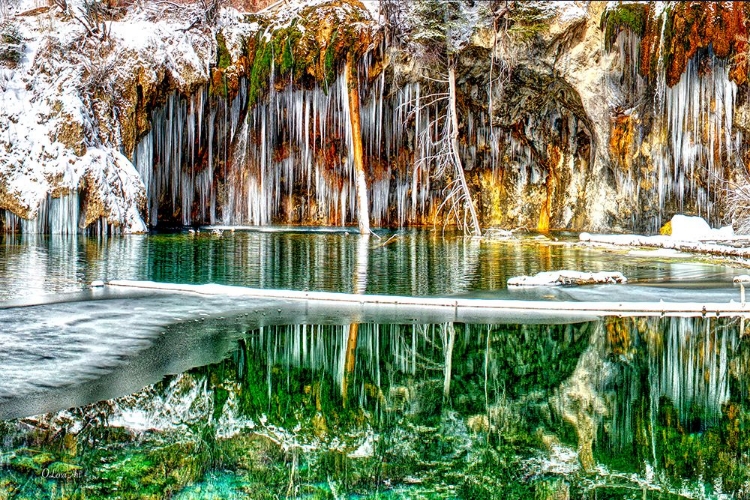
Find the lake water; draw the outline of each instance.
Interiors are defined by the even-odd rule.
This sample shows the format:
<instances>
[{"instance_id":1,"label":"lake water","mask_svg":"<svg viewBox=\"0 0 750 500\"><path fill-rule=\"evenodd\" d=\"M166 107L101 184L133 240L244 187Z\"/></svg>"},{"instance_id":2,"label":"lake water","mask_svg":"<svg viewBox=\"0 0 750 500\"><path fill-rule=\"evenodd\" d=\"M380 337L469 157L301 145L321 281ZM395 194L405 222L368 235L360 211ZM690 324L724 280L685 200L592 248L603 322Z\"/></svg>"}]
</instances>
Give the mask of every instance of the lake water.
<instances>
[{"instance_id":1,"label":"lake water","mask_svg":"<svg viewBox=\"0 0 750 500\"><path fill-rule=\"evenodd\" d=\"M726 266L695 262L687 258L666 258L655 252L606 251L574 245L577 240L561 235L559 241L530 237L513 240L480 240L433 231L382 232L380 237L365 238L347 232L322 232L278 228L261 232L224 232L219 236L207 232L126 236L101 240L92 238L31 235L27 237L0 235L0 299L39 294L80 290L95 280L131 279L176 283L216 283L249 287L420 296L470 296L484 298L517 298L538 297L576 300L580 290L508 291L506 285L508 278L550 270L569 269L583 271L620 271L630 280L630 286L617 289L623 300L686 300L682 291L725 292L740 298L731 277L746 271ZM595 300L597 294L586 289L586 300Z\"/></svg>"},{"instance_id":2,"label":"lake water","mask_svg":"<svg viewBox=\"0 0 750 500\"><path fill-rule=\"evenodd\" d=\"M730 281L742 269L696 261L577 247L564 240L487 241L409 230L365 239L353 234L296 231L226 232L220 235L179 233L107 239L5 237L0 246L0 344L0 497L17 498L593 498L730 498L750 495L750 410L747 379L750 360L745 321L737 318L618 318L555 321L503 316L482 324L458 322L439 310L378 309L365 313L344 307L283 300L157 290L86 289L93 280L132 279L177 283L218 283L250 287L385 294L564 300L739 300L739 291ZM629 285L508 290L504 282L512 276L556 269L623 271Z\"/></svg>"}]
</instances>

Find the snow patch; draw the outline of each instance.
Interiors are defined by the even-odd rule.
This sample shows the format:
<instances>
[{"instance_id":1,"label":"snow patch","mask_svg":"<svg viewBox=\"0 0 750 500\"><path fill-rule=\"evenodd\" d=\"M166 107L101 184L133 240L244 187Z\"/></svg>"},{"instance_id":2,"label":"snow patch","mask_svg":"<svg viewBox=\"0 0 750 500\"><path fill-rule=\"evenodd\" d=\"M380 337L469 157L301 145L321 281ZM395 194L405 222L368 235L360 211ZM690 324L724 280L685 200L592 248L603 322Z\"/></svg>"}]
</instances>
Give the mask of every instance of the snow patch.
<instances>
[{"instance_id":1,"label":"snow patch","mask_svg":"<svg viewBox=\"0 0 750 500\"><path fill-rule=\"evenodd\" d=\"M517 286L548 286L571 285L604 284L618 284L627 282L626 276L619 272L606 272L606 271L591 273L567 270L542 272L532 276L523 276L510 278L507 283L508 287Z\"/></svg>"},{"instance_id":2,"label":"snow patch","mask_svg":"<svg viewBox=\"0 0 750 500\"><path fill-rule=\"evenodd\" d=\"M732 226L725 226L718 229L712 229L706 221L700 217L677 214L672 217L671 222L671 237L684 240L719 239L731 238L735 235Z\"/></svg>"}]
</instances>

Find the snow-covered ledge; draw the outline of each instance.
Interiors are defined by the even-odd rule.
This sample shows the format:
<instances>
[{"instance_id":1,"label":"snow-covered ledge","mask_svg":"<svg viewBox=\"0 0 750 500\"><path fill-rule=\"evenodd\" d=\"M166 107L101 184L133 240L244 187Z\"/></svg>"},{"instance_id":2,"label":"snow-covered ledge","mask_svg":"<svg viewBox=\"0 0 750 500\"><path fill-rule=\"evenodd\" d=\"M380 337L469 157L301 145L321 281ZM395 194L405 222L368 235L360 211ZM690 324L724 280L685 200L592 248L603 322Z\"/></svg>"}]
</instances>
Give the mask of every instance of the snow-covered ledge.
<instances>
[{"instance_id":1,"label":"snow-covered ledge","mask_svg":"<svg viewBox=\"0 0 750 500\"><path fill-rule=\"evenodd\" d=\"M144 183L130 159L135 142L146 126L144 106L167 81L173 87L188 89L208 80L208 63L215 52L215 41L211 30L186 30L195 15L190 6L138 5L128 10L124 18L105 23L105 32L88 33L85 24L86 4L80 0L68 0L66 12L57 5L39 7L33 0L19 0L11 3L0 30L11 29L20 41L16 59L0 59L0 209L32 222L25 227L43 230L54 225L50 221L39 219L48 207L67 197L76 200L72 223L55 221L56 228L63 226L65 232L103 220L127 233L140 233L148 230L141 216L146 204Z\"/></svg>"},{"instance_id":2,"label":"snow-covered ledge","mask_svg":"<svg viewBox=\"0 0 750 500\"><path fill-rule=\"evenodd\" d=\"M634 247L647 247L668 249L685 252L732 257L750 258L750 249L740 243L750 242L750 236L744 235L735 235L731 225L715 229L710 227L703 218L680 215L675 215L665 227L668 234L649 236L633 234L593 234L585 232L579 235L580 242L596 245L608 245Z\"/></svg>"}]
</instances>

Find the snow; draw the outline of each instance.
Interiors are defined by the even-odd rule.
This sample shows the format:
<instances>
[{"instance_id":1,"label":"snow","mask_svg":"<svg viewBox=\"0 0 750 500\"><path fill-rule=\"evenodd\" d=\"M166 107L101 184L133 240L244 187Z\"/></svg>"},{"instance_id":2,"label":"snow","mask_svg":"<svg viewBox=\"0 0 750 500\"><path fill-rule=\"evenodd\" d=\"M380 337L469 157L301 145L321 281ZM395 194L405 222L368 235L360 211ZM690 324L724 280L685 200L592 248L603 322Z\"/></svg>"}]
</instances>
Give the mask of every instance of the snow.
<instances>
[{"instance_id":1,"label":"snow","mask_svg":"<svg viewBox=\"0 0 750 500\"><path fill-rule=\"evenodd\" d=\"M648 236L635 234L592 234L585 231L579 235L580 241L594 245L605 245L639 247L650 247L679 252L699 253L720 256L728 256L746 258L750 258L750 249L746 245L750 238L736 235L730 226L714 229L710 228L706 222L699 217L689 217L681 215L675 215L672 220L672 234ZM669 256L669 252L662 252L661 256Z\"/></svg>"},{"instance_id":2,"label":"snow","mask_svg":"<svg viewBox=\"0 0 750 500\"><path fill-rule=\"evenodd\" d=\"M24 57L15 68L0 67L0 207L28 219L36 218L41 207L49 198L79 193L88 201L89 213L82 214L88 224L100 217L130 233L145 232L147 228L140 214L141 207L145 206L145 188L137 171L127 156L133 153L125 148L121 117L133 112L136 103L128 100L136 85L153 88L165 81L172 81L177 86L188 88L208 79L208 66L213 54L213 34L204 30L184 30L196 16L189 6L158 7L154 4L134 8L122 20L105 23L111 37L104 41L86 35L83 25L54 6L47 12L11 17L25 39ZM37 7L35 2L24 0L13 7L16 13ZM68 1L69 9L78 12L83 8L79 1ZM45 220L39 227L52 224Z\"/></svg>"},{"instance_id":3,"label":"snow","mask_svg":"<svg viewBox=\"0 0 750 500\"><path fill-rule=\"evenodd\" d=\"M730 238L734 236L734 232L731 226L727 226L716 229L712 229L706 221L700 217L677 214L671 220L671 237L684 240L719 239Z\"/></svg>"},{"instance_id":4,"label":"snow","mask_svg":"<svg viewBox=\"0 0 750 500\"><path fill-rule=\"evenodd\" d=\"M554 2L559 13L558 20L565 23L585 18L586 16L586 11L583 6L585 2L575 1L561 1L559 2Z\"/></svg>"},{"instance_id":5,"label":"snow","mask_svg":"<svg viewBox=\"0 0 750 500\"><path fill-rule=\"evenodd\" d=\"M579 237L582 242L595 245L605 245L639 247L651 247L685 252L707 254L719 256L730 256L746 258L750 258L750 248L733 246L721 244L676 239L670 236L647 236L632 234L617 235L609 234L599 234L581 233ZM729 242L741 242L748 241L746 237L735 237L725 240Z\"/></svg>"},{"instance_id":6,"label":"snow","mask_svg":"<svg viewBox=\"0 0 750 500\"><path fill-rule=\"evenodd\" d=\"M570 285L601 284L608 284L627 283L626 277L621 272L606 272L606 271L591 273L567 270L542 272L532 276L522 276L510 278L507 283L508 287L515 286L547 286Z\"/></svg>"}]
</instances>

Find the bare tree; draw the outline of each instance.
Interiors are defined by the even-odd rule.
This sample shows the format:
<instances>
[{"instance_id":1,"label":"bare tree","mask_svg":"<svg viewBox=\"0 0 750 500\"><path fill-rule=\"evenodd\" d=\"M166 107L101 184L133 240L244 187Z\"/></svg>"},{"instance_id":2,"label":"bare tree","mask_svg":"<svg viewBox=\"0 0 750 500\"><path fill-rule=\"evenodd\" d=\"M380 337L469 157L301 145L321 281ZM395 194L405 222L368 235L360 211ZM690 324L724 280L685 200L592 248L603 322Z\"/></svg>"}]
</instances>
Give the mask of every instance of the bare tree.
<instances>
[{"instance_id":1,"label":"bare tree","mask_svg":"<svg viewBox=\"0 0 750 500\"><path fill-rule=\"evenodd\" d=\"M410 16L419 21L419 25L404 30L410 32L407 38L412 50L432 75L421 75L436 91L426 96L424 101L406 103L412 106L412 117L428 106L439 111L428 127L417 136L417 151L433 151L417 160L427 166L434 176L446 181L445 194L440 210L447 209L459 226L477 236L482 235L475 206L466 178L459 150L459 125L456 74L458 49L467 42L467 20L463 18L461 3L457 1L421 0L414 3ZM401 15L401 11L396 9L397 14ZM393 27L396 32L400 27ZM436 136L433 131L440 131ZM392 11L396 8L390 5Z\"/></svg>"}]
</instances>

